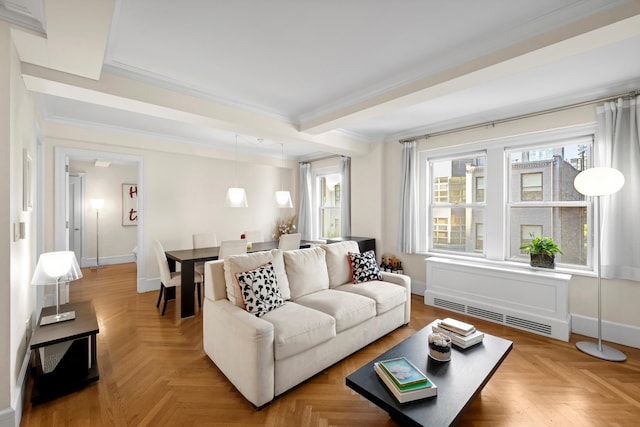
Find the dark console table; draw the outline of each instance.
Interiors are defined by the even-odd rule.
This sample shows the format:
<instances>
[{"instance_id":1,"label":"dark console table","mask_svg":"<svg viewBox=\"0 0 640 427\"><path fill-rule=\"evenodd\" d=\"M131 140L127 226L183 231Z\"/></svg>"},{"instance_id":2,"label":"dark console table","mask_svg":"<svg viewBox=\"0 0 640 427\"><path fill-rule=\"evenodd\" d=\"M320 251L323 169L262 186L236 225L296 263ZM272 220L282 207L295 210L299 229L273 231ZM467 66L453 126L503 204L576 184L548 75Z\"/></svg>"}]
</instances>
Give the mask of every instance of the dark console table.
<instances>
[{"instance_id":1,"label":"dark console table","mask_svg":"<svg viewBox=\"0 0 640 427\"><path fill-rule=\"evenodd\" d=\"M360 252L363 253L372 249L375 253L375 239L373 238L363 237L349 236L340 237L332 238L327 239L327 243L335 243L347 241L356 241L358 244Z\"/></svg>"},{"instance_id":2,"label":"dark console table","mask_svg":"<svg viewBox=\"0 0 640 427\"><path fill-rule=\"evenodd\" d=\"M99 380L99 374L96 354L96 336L99 330L96 314L92 302L86 301L60 305L60 312L75 311L77 317L72 320L41 326L39 320L32 337L30 347L34 354L33 369L34 383L31 395L31 403L39 403L75 391L94 381ZM44 307L39 318L56 313L56 307Z\"/></svg>"}]
</instances>

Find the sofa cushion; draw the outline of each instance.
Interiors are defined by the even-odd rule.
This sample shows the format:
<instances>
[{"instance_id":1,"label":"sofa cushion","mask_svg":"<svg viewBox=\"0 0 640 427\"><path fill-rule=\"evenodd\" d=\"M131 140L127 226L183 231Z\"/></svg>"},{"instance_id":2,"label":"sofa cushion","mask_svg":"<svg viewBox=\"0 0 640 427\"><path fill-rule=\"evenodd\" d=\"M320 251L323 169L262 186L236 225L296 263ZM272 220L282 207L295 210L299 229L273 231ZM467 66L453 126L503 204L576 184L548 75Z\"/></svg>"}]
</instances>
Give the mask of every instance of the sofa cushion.
<instances>
[{"instance_id":1,"label":"sofa cushion","mask_svg":"<svg viewBox=\"0 0 640 427\"><path fill-rule=\"evenodd\" d=\"M331 289L341 285L352 282L351 268L348 256L348 252L359 253L359 248L356 241L346 241L330 244L324 244L320 246L325 252L325 255L329 277L329 285Z\"/></svg>"},{"instance_id":2,"label":"sofa cushion","mask_svg":"<svg viewBox=\"0 0 640 427\"><path fill-rule=\"evenodd\" d=\"M291 299L295 301L298 298L304 295L329 288L329 281L326 261L325 260L325 251L318 247L312 248L284 251L284 261L291 294Z\"/></svg>"},{"instance_id":3,"label":"sofa cushion","mask_svg":"<svg viewBox=\"0 0 640 427\"><path fill-rule=\"evenodd\" d=\"M321 312L292 302L287 302L276 309L265 314L262 319L273 324L274 330L274 360L281 360L304 351L329 340L336 336L335 318Z\"/></svg>"},{"instance_id":4,"label":"sofa cushion","mask_svg":"<svg viewBox=\"0 0 640 427\"><path fill-rule=\"evenodd\" d=\"M246 254L229 256L224 259L225 282L227 290L227 298L235 305L244 309L239 283L237 282L236 273L249 271L271 262L273 266L281 296L285 300L290 299L289 282L285 270L283 256L283 251L276 249L269 251L263 251Z\"/></svg>"},{"instance_id":5,"label":"sofa cushion","mask_svg":"<svg viewBox=\"0 0 640 427\"><path fill-rule=\"evenodd\" d=\"M296 303L309 307L327 314L336 319L336 332L339 333L344 330L348 329L376 316L376 304L373 299L358 295L354 293L347 293L332 289L328 289L306 295L297 299Z\"/></svg>"},{"instance_id":6,"label":"sofa cushion","mask_svg":"<svg viewBox=\"0 0 640 427\"><path fill-rule=\"evenodd\" d=\"M354 284L346 284L335 289L341 291L361 295L373 299L376 304L376 311L378 315L382 314L396 307L405 303L407 298L406 291L404 287L391 283L383 281L369 281L364 283Z\"/></svg>"},{"instance_id":7,"label":"sofa cushion","mask_svg":"<svg viewBox=\"0 0 640 427\"><path fill-rule=\"evenodd\" d=\"M356 284L373 280L381 280L382 278L380 271L377 265L374 251L371 250L364 253L348 253L351 266L352 282Z\"/></svg>"},{"instance_id":8,"label":"sofa cushion","mask_svg":"<svg viewBox=\"0 0 640 427\"><path fill-rule=\"evenodd\" d=\"M278 286L273 264L270 262L253 270L235 274L241 289L241 293L244 306L247 311L259 317L275 309L284 303Z\"/></svg>"}]
</instances>

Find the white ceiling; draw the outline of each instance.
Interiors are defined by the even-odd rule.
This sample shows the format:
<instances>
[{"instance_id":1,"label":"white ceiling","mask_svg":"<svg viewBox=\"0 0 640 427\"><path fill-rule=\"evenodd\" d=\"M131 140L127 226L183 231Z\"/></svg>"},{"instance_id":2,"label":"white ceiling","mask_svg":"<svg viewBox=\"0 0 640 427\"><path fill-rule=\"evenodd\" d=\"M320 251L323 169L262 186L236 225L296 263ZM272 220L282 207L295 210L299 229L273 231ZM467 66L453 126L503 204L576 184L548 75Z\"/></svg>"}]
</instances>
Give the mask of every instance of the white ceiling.
<instances>
[{"instance_id":1,"label":"white ceiling","mask_svg":"<svg viewBox=\"0 0 640 427\"><path fill-rule=\"evenodd\" d=\"M39 21L48 37L41 39L32 31L13 31L21 60L36 66L22 66L28 88L38 93L44 120L86 127L105 127L229 150L238 134L246 149L277 157L283 143L287 157L306 158L329 153L357 155L365 153L371 143L476 124L640 89L640 0L505 0L412 1L364 0L314 2L293 0L195 1L139 0L135 1L101 0L99 7L83 0L44 1L42 18L36 12L28 18ZM40 9L36 0L0 0L0 18L9 4L22 3L22 17Z\"/></svg>"}]
</instances>

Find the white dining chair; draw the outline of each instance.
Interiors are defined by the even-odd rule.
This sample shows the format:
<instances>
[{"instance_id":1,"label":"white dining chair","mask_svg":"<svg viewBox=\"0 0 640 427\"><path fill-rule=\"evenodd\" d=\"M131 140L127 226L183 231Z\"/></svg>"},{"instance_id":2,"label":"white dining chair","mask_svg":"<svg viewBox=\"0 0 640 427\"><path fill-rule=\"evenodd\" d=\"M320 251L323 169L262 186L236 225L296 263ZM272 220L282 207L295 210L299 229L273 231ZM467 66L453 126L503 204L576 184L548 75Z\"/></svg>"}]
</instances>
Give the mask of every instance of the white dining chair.
<instances>
[{"instance_id":1,"label":"white dining chair","mask_svg":"<svg viewBox=\"0 0 640 427\"><path fill-rule=\"evenodd\" d=\"M301 241L301 233L294 233L292 234L284 234L280 236L279 243L279 249L285 251L299 249Z\"/></svg>"},{"instance_id":2,"label":"white dining chair","mask_svg":"<svg viewBox=\"0 0 640 427\"><path fill-rule=\"evenodd\" d=\"M215 233L200 233L192 235L193 249L205 248L214 247L218 246L217 237ZM204 262L195 262L195 271L202 275L204 278Z\"/></svg>"},{"instance_id":3,"label":"white dining chair","mask_svg":"<svg viewBox=\"0 0 640 427\"><path fill-rule=\"evenodd\" d=\"M233 255L243 254L247 253L247 240L229 240L227 241L222 241L220 244L218 259L223 259L228 256Z\"/></svg>"},{"instance_id":4,"label":"white dining chair","mask_svg":"<svg viewBox=\"0 0 640 427\"><path fill-rule=\"evenodd\" d=\"M250 230L244 232L246 242L256 243L259 242L264 242L264 239L262 231L258 230Z\"/></svg>"},{"instance_id":5,"label":"white dining chair","mask_svg":"<svg viewBox=\"0 0 640 427\"><path fill-rule=\"evenodd\" d=\"M163 246L159 241L154 240L154 248L160 272L161 287L156 307L159 307L161 301L164 293L164 302L162 311L162 315L164 315L166 310L168 300L176 300L176 287L180 285L181 281L181 274L178 272L171 272L169 266ZM201 301L201 292L200 290L203 276L196 272L194 272L194 282L198 291L198 301L200 307Z\"/></svg>"}]
</instances>

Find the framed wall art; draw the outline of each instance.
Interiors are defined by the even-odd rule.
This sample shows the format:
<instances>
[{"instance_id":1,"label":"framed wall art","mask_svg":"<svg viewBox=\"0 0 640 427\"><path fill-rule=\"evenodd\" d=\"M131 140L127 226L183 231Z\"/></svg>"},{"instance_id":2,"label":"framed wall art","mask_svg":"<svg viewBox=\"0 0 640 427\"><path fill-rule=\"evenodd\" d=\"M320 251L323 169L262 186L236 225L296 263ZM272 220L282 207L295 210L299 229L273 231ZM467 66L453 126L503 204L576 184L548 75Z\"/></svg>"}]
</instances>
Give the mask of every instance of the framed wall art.
<instances>
[{"instance_id":1,"label":"framed wall art","mask_svg":"<svg viewBox=\"0 0 640 427\"><path fill-rule=\"evenodd\" d=\"M137 184L122 184L122 226L136 226L138 217L138 189Z\"/></svg>"}]
</instances>

